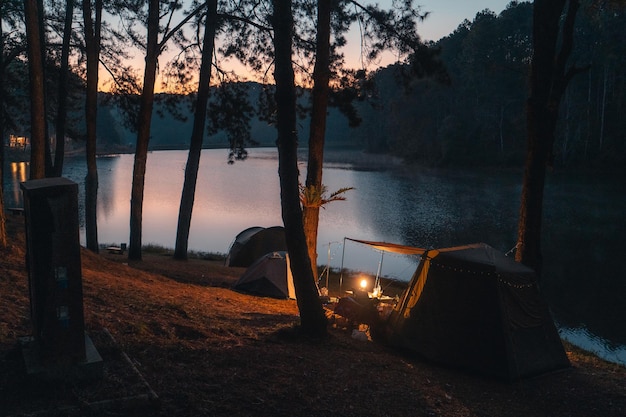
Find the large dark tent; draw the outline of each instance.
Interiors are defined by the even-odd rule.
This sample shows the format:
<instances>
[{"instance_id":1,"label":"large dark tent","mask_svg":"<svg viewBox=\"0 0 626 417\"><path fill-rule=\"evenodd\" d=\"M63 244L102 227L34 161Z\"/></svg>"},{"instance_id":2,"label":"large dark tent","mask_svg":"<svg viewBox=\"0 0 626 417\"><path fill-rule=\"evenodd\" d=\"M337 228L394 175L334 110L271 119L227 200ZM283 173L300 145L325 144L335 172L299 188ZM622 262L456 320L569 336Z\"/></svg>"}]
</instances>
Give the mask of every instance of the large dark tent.
<instances>
[{"instance_id":1,"label":"large dark tent","mask_svg":"<svg viewBox=\"0 0 626 417\"><path fill-rule=\"evenodd\" d=\"M547 305L540 296L534 271L506 256L488 245L481 243L450 248L429 250L382 242L374 242L350 239L382 251L420 256L420 261L407 289L387 320L387 335L391 344L417 353L434 362L508 380L514 380L566 368L570 365Z\"/></svg>"},{"instance_id":2,"label":"large dark tent","mask_svg":"<svg viewBox=\"0 0 626 417\"><path fill-rule=\"evenodd\" d=\"M569 367L570 364L547 306L540 296L534 271L485 244L481 243L451 248L425 251L407 290L389 317L390 341L395 345L410 349L436 362L510 380L532 376Z\"/></svg>"},{"instance_id":3,"label":"large dark tent","mask_svg":"<svg viewBox=\"0 0 626 417\"><path fill-rule=\"evenodd\" d=\"M247 267L267 253L285 251L287 250L284 229L281 225L266 228L262 227L251 227L239 233L231 245L226 261L226 266L239 267Z\"/></svg>"}]
</instances>

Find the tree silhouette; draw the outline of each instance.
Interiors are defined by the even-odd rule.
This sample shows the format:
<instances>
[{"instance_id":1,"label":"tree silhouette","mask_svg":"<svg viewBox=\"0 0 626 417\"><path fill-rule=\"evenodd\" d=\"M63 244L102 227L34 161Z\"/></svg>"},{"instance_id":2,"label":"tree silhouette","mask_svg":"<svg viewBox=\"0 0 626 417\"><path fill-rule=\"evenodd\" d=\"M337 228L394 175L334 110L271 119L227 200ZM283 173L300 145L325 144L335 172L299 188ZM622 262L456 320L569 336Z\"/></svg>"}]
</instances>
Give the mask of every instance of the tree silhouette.
<instances>
[{"instance_id":1,"label":"tree silhouette","mask_svg":"<svg viewBox=\"0 0 626 417\"><path fill-rule=\"evenodd\" d=\"M4 76L5 72L4 55L5 54L3 26L3 17L5 12L4 3L0 5L0 247L5 248L7 245L6 220L4 210L4 194L3 187L4 179L5 145L5 128L4 91Z\"/></svg>"},{"instance_id":2,"label":"tree silhouette","mask_svg":"<svg viewBox=\"0 0 626 417\"><path fill-rule=\"evenodd\" d=\"M311 118L309 132L307 174L303 194L303 221L313 276L317 277L317 238L321 203L344 199L343 194L352 188L347 187L333 193L329 199L324 199L325 187L322 182L326 122L331 91L329 84L332 78L337 79L336 73L345 65L342 59L335 53L336 47L344 42L343 33L353 21L358 21L361 28L362 44L368 44L367 59L373 60L384 51L392 50L402 56L410 56L408 65L413 75L423 76L444 73L443 67L437 57L437 52L429 49L422 43L416 31L417 22L424 18L409 0L386 11L370 5L365 6L356 1L333 2L329 0L319 0L317 4L317 17L314 58L315 62L312 75L313 83L311 94ZM341 93L334 94L334 102L346 115L352 124L357 124L358 117L352 104L358 97L353 86L344 86ZM358 71L350 77L352 83L357 84L365 78L364 71ZM331 32L334 28L335 45L331 45ZM348 7L354 7L357 11L353 13L347 11ZM331 16L335 14L334 24L331 28Z\"/></svg>"},{"instance_id":3,"label":"tree silhouette","mask_svg":"<svg viewBox=\"0 0 626 417\"><path fill-rule=\"evenodd\" d=\"M201 55L201 64L199 73L198 88L195 105L194 117L188 158L185 170L185 175L179 211L174 257L180 260L187 259L188 240L199 166L203 139L205 131L206 116L211 74L211 62L213 54L215 37L218 24L217 8L218 4L217 0L207 0L204 36Z\"/></svg>"},{"instance_id":4,"label":"tree silhouette","mask_svg":"<svg viewBox=\"0 0 626 417\"><path fill-rule=\"evenodd\" d=\"M45 178L46 158L46 150L47 146L46 139L45 85L44 70L42 37L41 33L44 31L43 22L39 17L41 12L37 0L24 0L24 10L26 25L28 59L29 71L29 86L31 107L30 111L31 131L30 179L38 179Z\"/></svg>"},{"instance_id":5,"label":"tree silhouette","mask_svg":"<svg viewBox=\"0 0 626 417\"><path fill-rule=\"evenodd\" d=\"M553 150L556 124L558 120L560 101L571 78L583 69L567 65L572 51L574 38L574 24L580 4L579 0L535 0L533 8L533 52L530 77L530 93L527 104L528 146L524 175L518 227L518 238L516 260L532 268L540 275L542 266L541 241L542 212L546 170L553 162Z\"/></svg>"},{"instance_id":6,"label":"tree silhouette","mask_svg":"<svg viewBox=\"0 0 626 417\"><path fill-rule=\"evenodd\" d=\"M86 247L90 250L97 253L99 250L97 228L97 202L98 176L96 158L98 92L98 76L100 49L102 12L103 6L102 0L95 0L95 21L92 17L91 0L83 0L82 4L83 14L85 47L87 59L86 64L86 93L85 106L87 174L85 180L85 219Z\"/></svg>"},{"instance_id":7,"label":"tree silhouette","mask_svg":"<svg viewBox=\"0 0 626 417\"><path fill-rule=\"evenodd\" d=\"M60 63L57 91L57 109L55 129L56 129L56 141L54 162L51 171L52 176L62 176L65 150L65 139L67 120L67 107L68 99L67 95L69 74L70 71L69 67L70 45L72 34L72 28L74 5L74 0L67 0L66 3Z\"/></svg>"},{"instance_id":8,"label":"tree silhouette","mask_svg":"<svg viewBox=\"0 0 626 417\"><path fill-rule=\"evenodd\" d=\"M317 240L319 220L319 212L323 198L322 172L326 126L327 111L329 95L329 83L331 75L330 41L331 31L331 18L332 4L331 0L318 0L317 5L317 29L315 59L315 64L313 72L313 86L311 94L312 108L309 135L308 157L306 182L301 194L303 214L303 224L313 277L318 278L317 265Z\"/></svg>"},{"instance_id":9,"label":"tree silhouette","mask_svg":"<svg viewBox=\"0 0 626 417\"><path fill-rule=\"evenodd\" d=\"M159 43L158 37L160 32L161 0L150 0L148 4L146 50L142 93L140 97L139 113L137 120L137 138L135 150L131 196L130 221L130 234L128 252L128 259L141 259L142 241L142 218L147 158L150 136L150 129L154 104L156 76L159 57L169 39L175 35L186 23L204 9L204 4L200 6L185 16L175 27L170 29L169 23L180 6L178 2L166 2L167 8L165 15L170 17L167 25L162 39Z\"/></svg>"},{"instance_id":10,"label":"tree silhouette","mask_svg":"<svg viewBox=\"0 0 626 417\"><path fill-rule=\"evenodd\" d=\"M302 211L300 206L297 159L296 109L296 95L291 57L292 56L293 19L291 1L272 0L273 12L271 20L274 31L274 77L276 85L275 98L277 109L276 117L278 137L277 141L279 156L279 172L282 216L284 224L287 245L303 332L314 337L323 337L326 333L326 318L320 301L312 272L303 228Z\"/></svg>"}]
</instances>

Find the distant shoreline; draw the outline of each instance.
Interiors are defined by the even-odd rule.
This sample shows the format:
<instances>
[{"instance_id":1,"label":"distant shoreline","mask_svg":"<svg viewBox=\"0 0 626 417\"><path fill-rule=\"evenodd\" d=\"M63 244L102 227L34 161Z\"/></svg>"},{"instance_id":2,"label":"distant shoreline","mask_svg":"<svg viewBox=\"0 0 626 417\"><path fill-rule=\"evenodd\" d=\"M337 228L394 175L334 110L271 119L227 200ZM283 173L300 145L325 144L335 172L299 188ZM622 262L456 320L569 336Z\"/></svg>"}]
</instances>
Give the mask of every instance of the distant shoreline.
<instances>
[{"instance_id":1,"label":"distant shoreline","mask_svg":"<svg viewBox=\"0 0 626 417\"><path fill-rule=\"evenodd\" d=\"M376 154L368 153L360 149L348 148L331 148L325 150L324 158L324 162L330 166L347 164L355 166L359 169L378 170L403 166L404 164L400 158L386 154ZM29 162L30 158L30 154L29 149L18 149L5 147L5 160L8 162ZM122 154L134 154L134 149L130 147L118 146L120 147L109 147L97 150L97 157L104 157ZM84 147L74 147L65 153L65 158L76 158L84 156ZM166 146L168 147L154 147L149 149L149 152L164 151L188 151L187 147ZM306 159L307 148L301 148L298 156L302 159ZM224 149L228 149L223 147L212 147L203 147L203 150ZM246 149L267 149L272 147L252 147Z\"/></svg>"}]
</instances>

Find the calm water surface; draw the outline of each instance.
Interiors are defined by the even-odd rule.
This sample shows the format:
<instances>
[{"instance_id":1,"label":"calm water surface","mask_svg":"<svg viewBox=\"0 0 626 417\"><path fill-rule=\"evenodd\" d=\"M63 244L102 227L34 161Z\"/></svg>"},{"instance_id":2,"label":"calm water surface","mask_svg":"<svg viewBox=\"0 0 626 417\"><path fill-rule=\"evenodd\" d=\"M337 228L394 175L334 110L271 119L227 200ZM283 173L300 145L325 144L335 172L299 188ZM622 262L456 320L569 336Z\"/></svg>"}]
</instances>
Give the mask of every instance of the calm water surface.
<instances>
[{"instance_id":1,"label":"calm water surface","mask_svg":"<svg viewBox=\"0 0 626 417\"><path fill-rule=\"evenodd\" d=\"M335 163L325 165L324 182L330 191L345 187L355 187L344 201L331 203L321 212L318 246L318 264L360 270L375 275L380 268L382 274L403 280L410 280L417 261L409 257L381 254L344 238L376 240L430 248L439 248L483 241L506 253L515 246L521 183L521 173L480 173L429 171L409 172L405 169L369 170L347 163ZM610 360L626 364L626 268L621 260L624 252L626 197L623 182L616 180L562 177L552 174L548 179L544 212L544 243L545 270L541 285L559 324L563 337ZM276 149L251 149L248 160L228 166L226 150L203 150L188 248L198 251L226 253L236 234L249 227L281 225ZM187 151L159 151L148 154L143 220L143 243L173 247ZM133 154L99 158L98 231L100 244L128 242ZM8 207L22 204L19 182L27 179L27 164L12 164L8 171L12 176L4 187ZM84 190L85 163L83 159L70 159L66 161L64 175L80 184L80 193ZM305 174L306 164L301 162L301 174Z\"/></svg>"}]
</instances>

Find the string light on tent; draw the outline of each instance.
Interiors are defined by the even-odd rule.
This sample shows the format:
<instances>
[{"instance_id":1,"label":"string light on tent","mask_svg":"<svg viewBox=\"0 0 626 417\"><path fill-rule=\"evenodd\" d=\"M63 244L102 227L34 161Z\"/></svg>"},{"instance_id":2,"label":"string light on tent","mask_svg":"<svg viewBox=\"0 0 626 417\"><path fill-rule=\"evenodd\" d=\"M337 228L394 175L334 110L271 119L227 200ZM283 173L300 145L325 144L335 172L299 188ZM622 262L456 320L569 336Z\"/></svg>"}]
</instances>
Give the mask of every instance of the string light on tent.
<instances>
[{"instance_id":1,"label":"string light on tent","mask_svg":"<svg viewBox=\"0 0 626 417\"><path fill-rule=\"evenodd\" d=\"M445 269L466 274L485 276L496 276L498 279L498 281L510 287L518 289L531 288L535 286L535 283L532 282L527 284L514 284L502 279L502 275L500 273L487 271L473 271L473 270L454 267L449 266L434 262L431 262L431 267L437 267L441 269Z\"/></svg>"}]
</instances>

